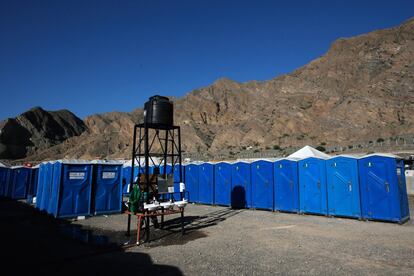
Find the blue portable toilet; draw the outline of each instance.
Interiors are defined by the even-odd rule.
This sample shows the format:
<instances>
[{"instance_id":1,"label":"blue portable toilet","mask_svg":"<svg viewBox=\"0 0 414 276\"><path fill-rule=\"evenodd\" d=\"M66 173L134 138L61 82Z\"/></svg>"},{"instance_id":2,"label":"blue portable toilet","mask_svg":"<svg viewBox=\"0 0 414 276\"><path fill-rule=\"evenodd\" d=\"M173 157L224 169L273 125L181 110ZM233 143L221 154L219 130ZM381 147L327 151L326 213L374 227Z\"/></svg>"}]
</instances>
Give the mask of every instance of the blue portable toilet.
<instances>
[{"instance_id":1,"label":"blue portable toilet","mask_svg":"<svg viewBox=\"0 0 414 276\"><path fill-rule=\"evenodd\" d=\"M231 177L231 190L230 203L232 208L252 208L252 196L251 173L251 164L247 162L240 161L232 164L231 169L232 172Z\"/></svg>"},{"instance_id":2,"label":"blue portable toilet","mask_svg":"<svg viewBox=\"0 0 414 276\"><path fill-rule=\"evenodd\" d=\"M265 160L259 160L251 163L251 172L252 194L252 207L258 209L264 209L273 210L274 206L274 202L273 197L274 193L273 174L273 162Z\"/></svg>"},{"instance_id":3,"label":"blue portable toilet","mask_svg":"<svg viewBox=\"0 0 414 276\"><path fill-rule=\"evenodd\" d=\"M12 168L10 182L11 180L11 190L10 197L13 199L26 199L31 176L31 168L22 166L16 166Z\"/></svg>"},{"instance_id":4,"label":"blue portable toilet","mask_svg":"<svg viewBox=\"0 0 414 276\"><path fill-rule=\"evenodd\" d=\"M320 158L313 157L309 157L298 161L299 180L300 210L301 213L320 214L327 215L327 196L325 160Z\"/></svg>"},{"instance_id":5,"label":"blue portable toilet","mask_svg":"<svg viewBox=\"0 0 414 276\"><path fill-rule=\"evenodd\" d=\"M389 221L403 223L409 219L409 213L408 200L405 180L404 161L397 156L384 154L372 154L359 159L358 163L360 184L362 217L366 219Z\"/></svg>"},{"instance_id":6,"label":"blue portable toilet","mask_svg":"<svg viewBox=\"0 0 414 276\"><path fill-rule=\"evenodd\" d=\"M199 203L199 165L195 164L188 164L184 166L185 170L185 181L186 195L188 195L188 201L194 203Z\"/></svg>"},{"instance_id":7,"label":"blue portable toilet","mask_svg":"<svg viewBox=\"0 0 414 276\"><path fill-rule=\"evenodd\" d=\"M286 158L278 160L274 163L274 193L275 205L274 209L279 211L290 212L299 212L299 192L298 169L298 160Z\"/></svg>"},{"instance_id":8,"label":"blue portable toilet","mask_svg":"<svg viewBox=\"0 0 414 276\"><path fill-rule=\"evenodd\" d=\"M214 165L211 163L206 162L199 165L199 203L206 204L214 204Z\"/></svg>"},{"instance_id":9,"label":"blue portable toilet","mask_svg":"<svg viewBox=\"0 0 414 276\"><path fill-rule=\"evenodd\" d=\"M62 218L67 217L72 217L90 215L91 213L91 200L92 178L92 163L85 161L78 161L62 160L57 162L53 166L53 179L52 194L49 205L48 212L56 217Z\"/></svg>"},{"instance_id":10,"label":"blue portable toilet","mask_svg":"<svg viewBox=\"0 0 414 276\"><path fill-rule=\"evenodd\" d=\"M10 168L3 166L0 162L0 197L5 197L7 193L8 184L9 180L9 176Z\"/></svg>"},{"instance_id":11,"label":"blue portable toilet","mask_svg":"<svg viewBox=\"0 0 414 276\"><path fill-rule=\"evenodd\" d=\"M231 198L232 184L231 180L232 174L232 164L227 162L220 162L214 165L214 200L215 204L219 205L230 206L231 204Z\"/></svg>"},{"instance_id":12,"label":"blue portable toilet","mask_svg":"<svg viewBox=\"0 0 414 276\"><path fill-rule=\"evenodd\" d=\"M98 162L93 165L93 174L94 174L92 186L93 193L92 197L93 207L93 214L105 214L116 213L121 212L122 204L122 164L117 162Z\"/></svg>"},{"instance_id":13,"label":"blue portable toilet","mask_svg":"<svg viewBox=\"0 0 414 276\"><path fill-rule=\"evenodd\" d=\"M328 215L341 216L359 218L361 217L360 194L358 171L358 159L354 157L342 155L344 156L337 156L326 160L327 195L328 201Z\"/></svg>"}]
</instances>

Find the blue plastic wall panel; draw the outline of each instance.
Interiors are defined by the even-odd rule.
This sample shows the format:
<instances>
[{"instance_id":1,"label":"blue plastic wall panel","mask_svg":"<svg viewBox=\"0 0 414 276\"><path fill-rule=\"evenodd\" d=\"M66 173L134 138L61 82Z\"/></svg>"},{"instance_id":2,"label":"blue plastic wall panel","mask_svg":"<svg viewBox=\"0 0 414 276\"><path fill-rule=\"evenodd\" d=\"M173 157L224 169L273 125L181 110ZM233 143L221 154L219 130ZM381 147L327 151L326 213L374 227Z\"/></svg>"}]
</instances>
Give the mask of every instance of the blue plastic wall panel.
<instances>
[{"instance_id":1,"label":"blue plastic wall panel","mask_svg":"<svg viewBox=\"0 0 414 276\"><path fill-rule=\"evenodd\" d=\"M62 172L63 164L60 162L56 162L58 163L53 163L48 166L50 166L50 170L48 175L50 181L47 181L48 189L48 193L49 195L48 200L47 209L46 209L48 213L54 215L56 218L58 215L58 210L60 193L62 177Z\"/></svg>"},{"instance_id":2,"label":"blue plastic wall panel","mask_svg":"<svg viewBox=\"0 0 414 276\"><path fill-rule=\"evenodd\" d=\"M122 165L96 164L94 168L96 174L94 180L93 186L94 196L94 214L102 214L117 213L121 211L122 201Z\"/></svg>"},{"instance_id":3,"label":"blue plastic wall panel","mask_svg":"<svg viewBox=\"0 0 414 276\"><path fill-rule=\"evenodd\" d=\"M262 209L266 209L273 210L274 202L273 197L274 193L273 176L273 163L268 161L260 160L261 161L256 161L251 164L251 170L252 192L252 204L253 208Z\"/></svg>"},{"instance_id":4,"label":"blue plastic wall panel","mask_svg":"<svg viewBox=\"0 0 414 276\"><path fill-rule=\"evenodd\" d=\"M406 192L404 168L402 161L394 158L382 156L370 156L360 159L358 162L360 179L361 193L361 201L362 217L366 219L380 220L398 222L403 222L409 219L408 201Z\"/></svg>"},{"instance_id":5,"label":"blue plastic wall panel","mask_svg":"<svg viewBox=\"0 0 414 276\"><path fill-rule=\"evenodd\" d=\"M328 201L328 214L335 216L342 216L359 218L361 217L360 196L360 191L358 173L358 161L356 158L344 157L339 156L326 161L326 169Z\"/></svg>"},{"instance_id":6,"label":"blue plastic wall panel","mask_svg":"<svg viewBox=\"0 0 414 276\"><path fill-rule=\"evenodd\" d=\"M35 196L37 191L37 186L38 172L38 168L32 168L31 170L29 186L28 185L28 190L27 195L30 196Z\"/></svg>"},{"instance_id":7,"label":"blue plastic wall panel","mask_svg":"<svg viewBox=\"0 0 414 276\"><path fill-rule=\"evenodd\" d=\"M231 194L231 206L234 208L252 208L252 196L251 173L251 166L249 163L241 162L236 163L232 164L231 187L232 187Z\"/></svg>"},{"instance_id":8,"label":"blue plastic wall panel","mask_svg":"<svg viewBox=\"0 0 414 276\"><path fill-rule=\"evenodd\" d=\"M72 217L90 215L91 211L91 198L92 176L92 164L75 164L55 163L56 168L54 176L54 183L57 183L58 188L57 193L52 196L53 199L58 198L57 211L53 210L56 217Z\"/></svg>"},{"instance_id":9,"label":"blue plastic wall panel","mask_svg":"<svg viewBox=\"0 0 414 276\"><path fill-rule=\"evenodd\" d=\"M33 199L36 195L37 191L38 177L38 173L39 169L37 168L32 168L31 171L30 181L29 183L27 195L27 203L31 204L33 201Z\"/></svg>"},{"instance_id":10,"label":"blue plastic wall panel","mask_svg":"<svg viewBox=\"0 0 414 276\"><path fill-rule=\"evenodd\" d=\"M300 210L300 212L307 213L320 214L327 215L327 190L326 183L325 160L311 157L299 161L298 165L299 177Z\"/></svg>"},{"instance_id":11,"label":"blue plastic wall panel","mask_svg":"<svg viewBox=\"0 0 414 276\"><path fill-rule=\"evenodd\" d=\"M291 160L279 160L274 163L274 187L275 209L276 210L288 212L299 212L299 192L298 169L298 162Z\"/></svg>"},{"instance_id":12,"label":"blue plastic wall panel","mask_svg":"<svg viewBox=\"0 0 414 276\"><path fill-rule=\"evenodd\" d=\"M12 169L10 168L7 174L7 177L5 191L5 196L9 198L13 197L12 196L13 186L13 176L14 174Z\"/></svg>"},{"instance_id":13,"label":"blue plastic wall panel","mask_svg":"<svg viewBox=\"0 0 414 276\"><path fill-rule=\"evenodd\" d=\"M181 181L180 176L180 168L179 164L176 164L174 167L174 200L179 201L177 200L181 200L180 187L180 182L184 182L184 166L181 167L182 179ZM184 199L186 196L184 193L183 195Z\"/></svg>"},{"instance_id":14,"label":"blue plastic wall panel","mask_svg":"<svg viewBox=\"0 0 414 276\"><path fill-rule=\"evenodd\" d=\"M215 193L214 200L215 204L227 206L231 205L231 187L232 165L229 163L221 162L214 165L215 170L214 175L215 180L214 182L215 188L214 186Z\"/></svg>"},{"instance_id":15,"label":"blue plastic wall panel","mask_svg":"<svg viewBox=\"0 0 414 276\"><path fill-rule=\"evenodd\" d=\"M214 204L214 165L210 163L203 163L199 165L199 203L206 204Z\"/></svg>"},{"instance_id":16,"label":"blue plastic wall panel","mask_svg":"<svg viewBox=\"0 0 414 276\"><path fill-rule=\"evenodd\" d=\"M404 160L400 159L396 159L397 173L399 193L401 208L401 218L400 222L404 222L410 218L409 206L407 190L406 184L405 169Z\"/></svg>"},{"instance_id":17,"label":"blue plastic wall panel","mask_svg":"<svg viewBox=\"0 0 414 276\"><path fill-rule=\"evenodd\" d=\"M27 192L30 181L31 174L31 170L30 168L20 167L21 168L16 168L12 169L12 193L11 198L16 199L25 199L27 196Z\"/></svg>"},{"instance_id":18,"label":"blue plastic wall panel","mask_svg":"<svg viewBox=\"0 0 414 276\"><path fill-rule=\"evenodd\" d=\"M128 186L130 185L131 181L131 173L132 167L128 167L130 166L126 167L123 167L123 182L122 180L123 186L123 194L128 194Z\"/></svg>"},{"instance_id":19,"label":"blue plastic wall panel","mask_svg":"<svg viewBox=\"0 0 414 276\"><path fill-rule=\"evenodd\" d=\"M199 201L199 165L193 164L189 164L184 167L185 169L185 178L186 194L188 197L188 201L194 203L198 203Z\"/></svg>"},{"instance_id":20,"label":"blue plastic wall panel","mask_svg":"<svg viewBox=\"0 0 414 276\"><path fill-rule=\"evenodd\" d=\"M55 163L54 163L49 162L44 164L44 168L43 177L41 180L42 182L41 189L42 187L41 196L41 201L39 207L39 209L44 211L49 212L49 207L52 195L52 190L53 184L52 186L53 176L53 168ZM40 180L38 184L41 184Z\"/></svg>"},{"instance_id":21,"label":"blue plastic wall panel","mask_svg":"<svg viewBox=\"0 0 414 276\"><path fill-rule=\"evenodd\" d=\"M41 163L39 166L38 176L38 180L36 198L36 208L41 209L42 209L43 199L43 194L44 184L46 172L46 165L45 163Z\"/></svg>"},{"instance_id":22,"label":"blue plastic wall panel","mask_svg":"<svg viewBox=\"0 0 414 276\"><path fill-rule=\"evenodd\" d=\"M1 196L5 197L7 193L8 180L9 180L8 176L10 169L5 167L0 167L0 196Z\"/></svg>"}]
</instances>

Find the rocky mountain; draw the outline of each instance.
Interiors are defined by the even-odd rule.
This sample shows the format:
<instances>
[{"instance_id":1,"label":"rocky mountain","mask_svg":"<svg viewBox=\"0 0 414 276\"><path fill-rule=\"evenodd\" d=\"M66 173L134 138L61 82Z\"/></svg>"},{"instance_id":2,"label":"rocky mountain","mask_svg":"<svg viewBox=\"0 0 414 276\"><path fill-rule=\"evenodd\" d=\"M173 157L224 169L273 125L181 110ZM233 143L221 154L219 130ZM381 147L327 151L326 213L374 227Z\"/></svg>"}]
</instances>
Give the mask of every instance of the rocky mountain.
<instances>
[{"instance_id":1,"label":"rocky mountain","mask_svg":"<svg viewBox=\"0 0 414 276\"><path fill-rule=\"evenodd\" d=\"M56 145L71 137L77 136L83 133L87 128L83 121L67 110L51 111L46 111L39 107L36 107L14 118L10 118L0 122L0 158L7 159L13 159L22 158L28 155L31 155L43 149L47 149Z\"/></svg>"},{"instance_id":2,"label":"rocky mountain","mask_svg":"<svg viewBox=\"0 0 414 276\"><path fill-rule=\"evenodd\" d=\"M414 133L414 41L414 18L397 27L372 32L367 34L335 41L326 54L293 72L267 81L239 83L225 78L218 80L210 86L194 90L183 97L174 101L175 115L175 123L182 126L183 148L187 153L206 153L210 155L236 153L250 147L260 150L271 147L280 147L299 146L308 144L319 145L347 145L355 141L366 141ZM121 157L126 158L130 157L133 123L142 121L142 110L138 109L130 113L115 112L90 116L84 120L87 130L78 137L73 137L58 145L42 150L38 150L27 158L37 159L71 157L81 158L110 157Z\"/></svg>"}]
</instances>

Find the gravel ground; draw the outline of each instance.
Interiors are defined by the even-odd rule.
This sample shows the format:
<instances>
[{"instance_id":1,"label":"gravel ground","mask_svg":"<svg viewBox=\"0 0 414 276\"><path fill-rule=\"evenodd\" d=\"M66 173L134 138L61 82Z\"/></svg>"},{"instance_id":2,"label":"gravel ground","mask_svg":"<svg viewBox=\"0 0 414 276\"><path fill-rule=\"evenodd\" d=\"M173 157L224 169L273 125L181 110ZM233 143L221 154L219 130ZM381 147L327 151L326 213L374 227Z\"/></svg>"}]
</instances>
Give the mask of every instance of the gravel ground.
<instances>
[{"instance_id":1,"label":"gravel ground","mask_svg":"<svg viewBox=\"0 0 414 276\"><path fill-rule=\"evenodd\" d=\"M152 229L151 242L138 246L133 245L127 249L118 246L128 242L135 243L135 235L130 238L125 236L127 215L100 216L76 221L56 220L22 203L8 200L0 200L0 235L2 271L18 271L41 272L71 275L78 273L96 275L129 275L138 273L144 275L264 275L278 274L345 275L359 275L363 274L388 275L393 274L414 275L414 223L410 221L402 225L390 223L361 221L349 219L248 210L232 210L227 208L214 206L192 205L187 206L185 220L186 235L181 236L179 218L175 216L167 217L164 230ZM411 211L414 204L414 198L410 197ZM135 218L131 226L137 225Z\"/></svg>"},{"instance_id":2,"label":"gravel ground","mask_svg":"<svg viewBox=\"0 0 414 276\"><path fill-rule=\"evenodd\" d=\"M259 275L282 274L309 274L316 275L325 274L334 275L365 274L388 275L393 274L414 275L414 225L411 220L403 225L389 223L360 221L352 219L336 218L308 215L302 215L253 210L232 210L224 207L195 205L189 205L186 209L186 234L183 239L179 233L178 219L167 217L165 230L157 230L152 232L153 239L150 243L128 249L127 252L144 253L151 257L154 264L179 268L179 272L188 275ZM114 215L107 217L98 217L76 222L84 226L124 232L126 225L126 215ZM414 198L410 198L410 206L414 207Z\"/></svg>"}]
</instances>

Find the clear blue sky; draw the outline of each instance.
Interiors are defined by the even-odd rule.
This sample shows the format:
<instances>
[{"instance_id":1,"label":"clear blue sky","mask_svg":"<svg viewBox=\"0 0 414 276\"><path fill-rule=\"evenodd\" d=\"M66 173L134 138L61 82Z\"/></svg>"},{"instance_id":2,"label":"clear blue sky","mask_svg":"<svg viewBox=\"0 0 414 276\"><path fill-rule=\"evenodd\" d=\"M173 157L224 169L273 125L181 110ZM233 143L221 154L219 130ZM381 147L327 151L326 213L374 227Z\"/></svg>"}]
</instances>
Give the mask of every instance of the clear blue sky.
<instances>
[{"instance_id":1,"label":"clear blue sky","mask_svg":"<svg viewBox=\"0 0 414 276\"><path fill-rule=\"evenodd\" d=\"M336 38L353 36L382 28L395 26L414 15L414 1L293 1L240 1L213 0L197 1L149 0L145 1L41 0L0 0L0 119L17 115L34 106L39 106L51 110L67 108L82 118L93 113L116 111L130 111L141 106L149 96L155 94L182 96L194 89L208 85L221 77L227 77L237 81L264 80L289 72L322 55Z\"/></svg>"}]
</instances>

